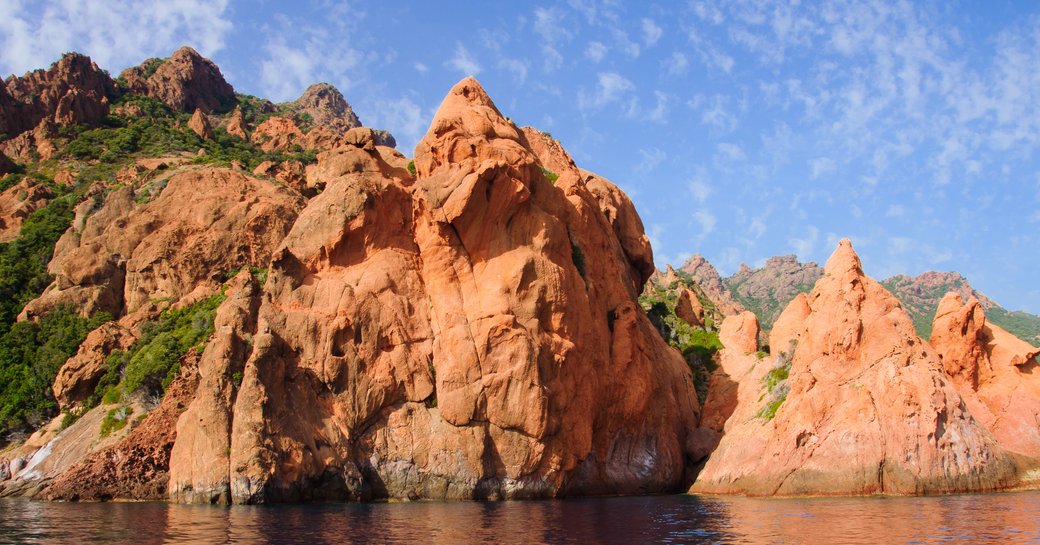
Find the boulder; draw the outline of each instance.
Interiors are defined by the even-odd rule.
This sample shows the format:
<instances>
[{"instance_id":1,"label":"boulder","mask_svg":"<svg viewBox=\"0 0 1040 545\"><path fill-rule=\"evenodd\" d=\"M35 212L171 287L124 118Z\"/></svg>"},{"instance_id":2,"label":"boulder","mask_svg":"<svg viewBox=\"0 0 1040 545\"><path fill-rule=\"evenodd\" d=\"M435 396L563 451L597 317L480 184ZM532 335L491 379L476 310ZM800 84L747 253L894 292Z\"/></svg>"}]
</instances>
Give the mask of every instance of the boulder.
<instances>
[{"instance_id":1,"label":"boulder","mask_svg":"<svg viewBox=\"0 0 1040 545\"><path fill-rule=\"evenodd\" d=\"M188 123L188 127L200 137L205 140L210 140L214 137L212 128L206 115L197 107Z\"/></svg>"}]
</instances>

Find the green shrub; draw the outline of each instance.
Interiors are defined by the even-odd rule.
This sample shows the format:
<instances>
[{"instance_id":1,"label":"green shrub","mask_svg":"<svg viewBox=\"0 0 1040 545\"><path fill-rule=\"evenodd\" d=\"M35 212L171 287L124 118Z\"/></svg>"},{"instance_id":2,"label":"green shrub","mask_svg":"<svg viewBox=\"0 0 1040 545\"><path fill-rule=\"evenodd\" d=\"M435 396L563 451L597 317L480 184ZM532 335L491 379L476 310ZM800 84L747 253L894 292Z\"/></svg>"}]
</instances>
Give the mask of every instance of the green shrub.
<instances>
[{"instance_id":1,"label":"green shrub","mask_svg":"<svg viewBox=\"0 0 1040 545\"><path fill-rule=\"evenodd\" d=\"M572 241L571 243L572 253L572 260L581 277L585 280L586 276L585 261L585 256L580 246Z\"/></svg>"},{"instance_id":2,"label":"green shrub","mask_svg":"<svg viewBox=\"0 0 1040 545\"><path fill-rule=\"evenodd\" d=\"M417 173L414 160L413 160L408 163L407 168L408 172L414 177L416 177Z\"/></svg>"},{"instance_id":3,"label":"green shrub","mask_svg":"<svg viewBox=\"0 0 1040 545\"><path fill-rule=\"evenodd\" d=\"M542 174L550 183L555 184L559 177L559 175L551 171L544 167L541 167Z\"/></svg>"},{"instance_id":4,"label":"green shrub","mask_svg":"<svg viewBox=\"0 0 1040 545\"><path fill-rule=\"evenodd\" d=\"M156 321L146 323L142 328L142 335L126 352L118 351L111 353L106 361L108 369L98 384L94 398L109 403L139 391L148 394L163 394L179 371L179 361L192 347L196 347L207 340L214 330L214 320L217 308L226 297L223 293L218 293L191 306L178 309L169 309L163 312Z\"/></svg>"},{"instance_id":5,"label":"green shrub","mask_svg":"<svg viewBox=\"0 0 1040 545\"><path fill-rule=\"evenodd\" d=\"M25 321L12 324L0 338L0 435L6 435L11 432L28 430L57 414L57 407L51 388L58 371L68 358L75 354L88 333L112 317L106 313L100 313L88 320L74 313L65 306L45 314L38 322Z\"/></svg>"},{"instance_id":6,"label":"green shrub","mask_svg":"<svg viewBox=\"0 0 1040 545\"><path fill-rule=\"evenodd\" d=\"M772 420L780 407L785 401L790 390L788 379L797 342L792 342L789 352L781 351L777 357L774 366L762 379L765 391L759 400L767 398L765 406L759 412L757 416L766 420Z\"/></svg>"},{"instance_id":7,"label":"green shrub","mask_svg":"<svg viewBox=\"0 0 1040 545\"><path fill-rule=\"evenodd\" d=\"M133 411L132 407L126 406L121 406L108 411L102 421L99 434L101 438L107 437L112 433L119 431L129 423L129 418Z\"/></svg>"}]
</instances>

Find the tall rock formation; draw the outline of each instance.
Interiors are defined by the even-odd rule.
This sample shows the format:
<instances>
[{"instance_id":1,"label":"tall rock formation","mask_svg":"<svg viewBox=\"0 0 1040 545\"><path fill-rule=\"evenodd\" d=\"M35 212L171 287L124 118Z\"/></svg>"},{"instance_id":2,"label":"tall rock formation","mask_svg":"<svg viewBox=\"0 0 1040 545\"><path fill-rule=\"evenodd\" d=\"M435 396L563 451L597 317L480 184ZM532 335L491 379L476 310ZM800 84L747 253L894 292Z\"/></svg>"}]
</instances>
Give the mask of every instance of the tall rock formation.
<instances>
[{"instance_id":1,"label":"tall rock formation","mask_svg":"<svg viewBox=\"0 0 1040 545\"><path fill-rule=\"evenodd\" d=\"M44 122L63 126L97 123L109 114L108 96L114 92L115 86L111 78L87 57L77 53L66 53L48 69L39 69L25 74L21 77L10 77L0 85L0 133L10 138L32 129Z\"/></svg>"},{"instance_id":2,"label":"tall rock formation","mask_svg":"<svg viewBox=\"0 0 1040 545\"><path fill-rule=\"evenodd\" d=\"M725 316L737 314L745 310L744 306L735 300L716 269L701 254L694 254L683 265L680 270L691 275L698 285L702 288L706 295Z\"/></svg>"},{"instance_id":3,"label":"tall rock formation","mask_svg":"<svg viewBox=\"0 0 1040 545\"><path fill-rule=\"evenodd\" d=\"M964 398L971 413L980 423L990 429L1003 447L1009 451L1040 460L1040 378L1037 374L1037 359L1040 349L1021 340L996 325L988 323L982 302L971 296L964 303L960 294L951 291L940 301L932 329L931 344L939 355L946 373Z\"/></svg>"},{"instance_id":4,"label":"tall rock formation","mask_svg":"<svg viewBox=\"0 0 1040 545\"><path fill-rule=\"evenodd\" d=\"M190 47L184 46L165 59L151 59L139 66L125 69L119 77L126 82L130 92L155 98L182 112L192 112L198 109L208 113L232 106L235 101L235 92L231 85L227 83L217 66Z\"/></svg>"},{"instance_id":5,"label":"tall rock formation","mask_svg":"<svg viewBox=\"0 0 1040 545\"><path fill-rule=\"evenodd\" d=\"M298 114L306 114L315 126L323 126L341 134L353 128L362 126L361 122L338 89L328 83L317 83L308 87L298 99L287 105Z\"/></svg>"},{"instance_id":6,"label":"tall rock formation","mask_svg":"<svg viewBox=\"0 0 1040 545\"><path fill-rule=\"evenodd\" d=\"M685 466L699 454L689 446L700 414L690 372L680 355L666 346L635 301L653 267L649 244L628 198L611 183L570 165L554 165L560 177L552 184L529 139L502 116L477 81L467 77L450 91L415 153L415 179L401 156L382 146L348 146L320 154L317 170L325 189L310 202L274 256L255 321L241 313L232 336L207 346L198 395L181 419L170 465L170 495L179 501L239 503L328 498L516 498L588 493L628 493L673 490L683 483ZM230 373L243 368L241 386L229 387ZM207 365L211 349L221 354Z\"/></svg>"},{"instance_id":7,"label":"tall rock formation","mask_svg":"<svg viewBox=\"0 0 1040 545\"><path fill-rule=\"evenodd\" d=\"M911 323L895 298L863 273L859 259L848 240L843 240L826 264L825 273L809 295L797 295L776 323L769 340L774 353L771 361L745 362L746 372L737 364L732 372L738 383L738 403L725 424L724 436L698 476L692 492L774 495L917 494L1001 489L1014 484L1016 467L991 433L971 417L966 404L946 376L934 350L916 336Z\"/></svg>"}]
</instances>

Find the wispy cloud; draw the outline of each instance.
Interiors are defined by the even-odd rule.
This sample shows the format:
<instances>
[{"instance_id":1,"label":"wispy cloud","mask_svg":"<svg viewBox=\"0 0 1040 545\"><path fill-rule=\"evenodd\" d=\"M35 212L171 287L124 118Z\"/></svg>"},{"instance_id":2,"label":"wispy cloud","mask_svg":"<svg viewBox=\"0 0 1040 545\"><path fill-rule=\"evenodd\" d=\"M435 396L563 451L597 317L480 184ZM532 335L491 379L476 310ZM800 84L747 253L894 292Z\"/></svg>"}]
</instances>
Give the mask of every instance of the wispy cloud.
<instances>
[{"instance_id":1,"label":"wispy cloud","mask_svg":"<svg viewBox=\"0 0 1040 545\"><path fill-rule=\"evenodd\" d=\"M597 41L592 41L587 44L585 51L585 56L594 62L598 63L598 62L602 61L606 53L607 49L605 45Z\"/></svg>"},{"instance_id":2,"label":"wispy cloud","mask_svg":"<svg viewBox=\"0 0 1040 545\"><path fill-rule=\"evenodd\" d=\"M616 72L602 72L597 75L597 85L595 91L591 93L587 93L583 90L578 93L578 104L581 109L594 108L599 108L618 100L626 93L635 89L634 84Z\"/></svg>"},{"instance_id":3,"label":"wispy cloud","mask_svg":"<svg viewBox=\"0 0 1040 545\"><path fill-rule=\"evenodd\" d=\"M477 76L481 71L481 67L466 47L459 43L457 43L455 52L453 57L447 61L446 65L458 71L464 76Z\"/></svg>"},{"instance_id":4,"label":"wispy cloud","mask_svg":"<svg viewBox=\"0 0 1040 545\"><path fill-rule=\"evenodd\" d=\"M21 73L50 64L66 51L82 51L103 67L116 71L139 62L149 56L166 56L185 43L192 44L202 55L211 55L223 49L233 25L227 13L228 0L199 0L147 1L113 0L102 2L69 1L42 3L6 0L0 6L0 69L5 73Z\"/></svg>"},{"instance_id":5,"label":"wispy cloud","mask_svg":"<svg viewBox=\"0 0 1040 545\"><path fill-rule=\"evenodd\" d=\"M641 25L643 33L643 44L647 47L653 47L660 39L662 37L663 31L651 18L643 18Z\"/></svg>"}]
</instances>

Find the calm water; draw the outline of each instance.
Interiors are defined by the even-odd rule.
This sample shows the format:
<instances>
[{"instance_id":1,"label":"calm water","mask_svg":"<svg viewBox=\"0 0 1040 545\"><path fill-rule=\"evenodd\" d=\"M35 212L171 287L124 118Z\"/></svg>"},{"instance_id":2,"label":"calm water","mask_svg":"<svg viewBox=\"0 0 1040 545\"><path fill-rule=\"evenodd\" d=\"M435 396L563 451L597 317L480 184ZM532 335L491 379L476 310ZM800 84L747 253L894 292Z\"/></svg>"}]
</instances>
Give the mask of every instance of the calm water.
<instances>
[{"instance_id":1,"label":"calm water","mask_svg":"<svg viewBox=\"0 0 1040 545\"><path fill-rule=\"evenodd\" d=\"M230 508L139 503L63 504L0 500L0 543L148 544L167 543L447 543L754 543L863 544L936 543L1040 543L1040 492L919 498L803 499L771 500L678 496L488 503L335 504Z\"/></svg>"}]
</instances>

